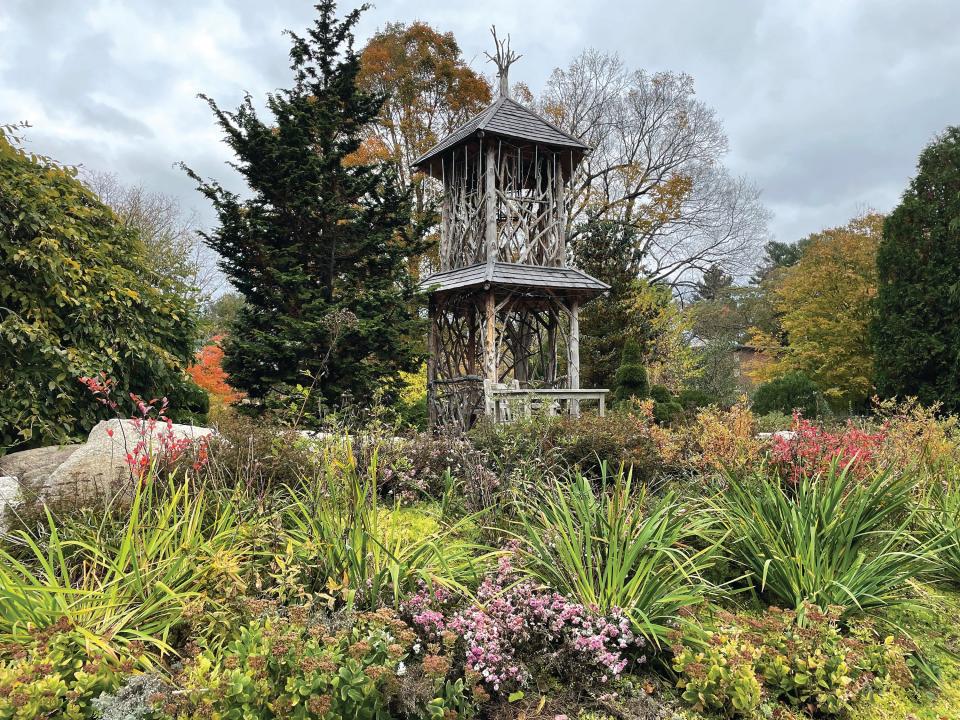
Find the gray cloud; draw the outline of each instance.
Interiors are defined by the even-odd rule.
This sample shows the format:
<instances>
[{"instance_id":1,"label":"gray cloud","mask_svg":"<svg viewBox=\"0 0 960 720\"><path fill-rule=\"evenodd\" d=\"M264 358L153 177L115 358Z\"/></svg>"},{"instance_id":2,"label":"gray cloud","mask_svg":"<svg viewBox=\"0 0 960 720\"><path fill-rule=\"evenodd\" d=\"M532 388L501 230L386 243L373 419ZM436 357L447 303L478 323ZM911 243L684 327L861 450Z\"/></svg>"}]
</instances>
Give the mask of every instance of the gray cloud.
<instances>
[{"instance_id":1,"label":"gray cloud","mask_svg":"<svg viewBox=\"0 0 960 720\"><path fill-rule=\"evenodd\" d=\"M489 47L488 25L509 33L524 56L514 75L538 90L552 71L589 46L617 52L631 68L685 71L694 76L699 96L718 111L730 138L729 167L759 185L774 216L770 229L779 239L794 240L818 229L842 223L867 206L889 211L908 181L920 149L946 125L960 123L960 96L956 91L960 68L960 3L931 0L816 0L806 3L772 0L577 3L570 0L497 0L473 2L383 0L362 19L358 42L388 21L421 19L456 34L466 56L479 71L490 72L481 53ZM30 148L69 163L117 173L123 181L174 194L209 223L213 215L175 163L182 160L202 174L217 177L234 189L242 189L207 108L195 96L203 91L230 108L249 90L257 98L288 82L288 44L282 29L302 30L311 20L313 8L300 0L265 3L252 0L178 0L148 4L105 0L77 3L72 0L8 0L0 6L0 122L31 121Z\"/></svg>"}]
</instances>

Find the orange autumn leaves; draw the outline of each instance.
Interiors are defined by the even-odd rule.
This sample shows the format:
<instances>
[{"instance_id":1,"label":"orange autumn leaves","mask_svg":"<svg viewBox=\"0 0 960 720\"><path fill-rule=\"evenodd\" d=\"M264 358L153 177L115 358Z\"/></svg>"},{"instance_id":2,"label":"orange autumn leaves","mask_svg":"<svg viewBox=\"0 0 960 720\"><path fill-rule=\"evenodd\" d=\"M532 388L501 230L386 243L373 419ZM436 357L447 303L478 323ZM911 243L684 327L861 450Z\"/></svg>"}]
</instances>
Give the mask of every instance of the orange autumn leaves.
<instances>
[{"instance_id":1,"label":"orange autumn leaves","mask_svg":"<svg viewBox=\"0 0 960 720\"><path fill-rule=\"evenodd\" d=\"M225 404L233 404L242 398L244 394L233 389L228 383L229 376L223 369L222 364L224 353L221 345L224 335L217 335L212 338L210 343L197 352L194 364L188 368L188 373L195 383L216 399Z\"/></svg>"}]
</instances>

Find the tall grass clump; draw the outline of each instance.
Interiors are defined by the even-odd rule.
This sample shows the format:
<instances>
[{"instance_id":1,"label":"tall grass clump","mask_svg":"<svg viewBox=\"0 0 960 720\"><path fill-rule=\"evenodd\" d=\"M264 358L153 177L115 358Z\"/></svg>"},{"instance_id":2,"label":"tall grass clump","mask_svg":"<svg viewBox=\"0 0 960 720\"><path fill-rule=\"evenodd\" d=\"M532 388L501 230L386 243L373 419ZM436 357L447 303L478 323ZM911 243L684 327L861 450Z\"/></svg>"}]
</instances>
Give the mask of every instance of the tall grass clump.
<instances>
[{"instance_id":1,"label":"tall grass clump","mask_svg":"<svg viewBox=\"0 0 960 720\"><path fill-rule=\"evenodd\" d=\"M27 641L32 631L65 624L79 633L87 652L102 652L116 659L133 640L142 643L153 658L172 652L171 634L183 617L185 608L213 583L217 568L239 568L243 547L235 538L234 514L228 502L213 511L203 491L171 480L169 486L140 485L122 512L125 520L117 521L118 513L106 512L100 523L59 522L48 509L42 540L23 530L13 539L22 544L17 554L0 546L0 643Z\"/></svg>"},{"instance_id":2,"label":"tall grass clump","mask_svg":"<svg viewBox=\"0 0 960 720\"><path fill-rule=\"evenodd\" d=\"M808 602L825 610L830 606L840 606L846 615L907 601L909 581L929 569L932 552L929 543L920 542L910 531L915 510L911 499L912 481L906 476L883 472L859 480L849 468L834 462L825 473L799 477L795 483L783 484L776 475L761 471L752 482L728 476L729 488L712 501L719 521L728 531L726 546L733 559L747 571L756 590L770 601L799 611Z\"/></svg>"},{"instance_id":3,"label":"tall grass clump","mask_svg":"<svg viewBox=\"0 0 960 720\"><path fill-rule=\"evenodd\" d=\"M376 486L377 481L376 454L367 468L358 468L354 454L330 448L320 465L322 472L315 485L289 489L289 502L281 514L291 556L285 561L288 586L308 592L328 591L336 594L350 606L375 608L385 603L398 608L403 597L416 589L419 583L435 583L460 588L477 584L484 558L483 548L463 538L474 519L472 515L451 524L440 523L437 529L415 538L401 524L390 522L388 514L382 512Z\"/></svg>"},{"instance_id":4,"label":"tall grass clump","mask_svg":"<svg viewBox=\"0 0 960 720\"><path fill-rule=\"evenodd\" d=\"M526 499L520 514L518 538L523 571L537 581L604 614L616 609L626 612L638 632L657 645L663 641L682 608L701 602L707 586L702 574L712 565L715 543L702 543L712 535L706 515L689 513L671 494L660 498L647 497L645 490L633 495L631 475L622 471L612 479L604 473L598 490L581 474L566 482L558 481ZM693 539L700 538L699 548Z\"/></svg>"},{"instance_id":5,"label":"tall grass clump","mask_svg":"<svg viewBox=\"0 0 960 720\"><path fill-rule=\"evenodd\" d=\"M933 483L921 501L922 509L917 514L917 525L920 536L937 549L936 565L938 573L951 583L960 585L960 478L955 472L948 474L946 483Z\"/></svg>"}]
</instances>

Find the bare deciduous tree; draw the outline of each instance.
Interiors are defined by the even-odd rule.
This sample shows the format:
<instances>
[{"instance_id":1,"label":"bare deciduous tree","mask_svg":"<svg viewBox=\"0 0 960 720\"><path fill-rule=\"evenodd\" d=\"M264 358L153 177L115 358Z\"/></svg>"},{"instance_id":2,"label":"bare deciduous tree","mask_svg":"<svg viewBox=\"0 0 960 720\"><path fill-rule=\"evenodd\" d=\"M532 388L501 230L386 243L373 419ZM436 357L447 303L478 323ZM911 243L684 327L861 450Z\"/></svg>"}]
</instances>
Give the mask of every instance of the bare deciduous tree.
<instances>
[{"instance_id":1,"label":"bare deciduous tree","mask_svg":"<svg viewBox=\"0 0 960 720\"><path fill-rule=\"evenodd\" d=\"M195 212L185 211L177 198L162 193L149 191L138 185L124 186L113 173L88 171L83 174L83 181L103 203L111 207L123 223L136 230L146 247L152 270L178 281L184 292L200 302L210 299L223 286L223 278L216 266L216 256L202 241L197 231L197 216Z\"/></svg>"},{"instance_id":2,"label":"bare deciduous tree","mask_svg":"<svg viewBox=\"0 0 960 720\"><path fill-rule=\"evenodd\" d=\"M630 71L617 56L590 49L575 59L568 68L554 70L539 101L539 109L564 129L585 140L594 148L577 170L573 181L568 233L575 239L598 220L620 223L636 230L636 252L649 279L668 283L678 290L691 287L705 269L717 263L733 274L744 274L752 267L766 235L767 213L760 202L758 190L745 179L732 177L722 164L728 141L715 112L695 97L692 77L682 73Z\"/></svg>"}]
</instances>

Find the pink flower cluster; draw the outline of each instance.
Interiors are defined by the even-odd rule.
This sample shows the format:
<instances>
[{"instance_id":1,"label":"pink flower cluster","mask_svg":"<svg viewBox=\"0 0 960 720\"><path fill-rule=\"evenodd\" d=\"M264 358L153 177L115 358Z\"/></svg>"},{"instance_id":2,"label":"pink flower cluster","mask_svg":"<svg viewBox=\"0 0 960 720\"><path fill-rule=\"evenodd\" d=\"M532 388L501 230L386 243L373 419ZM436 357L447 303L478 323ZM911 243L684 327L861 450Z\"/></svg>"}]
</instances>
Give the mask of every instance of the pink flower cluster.
<instances>
[{"instance_id":1,"label":"pink flower cluster","mask_svg":"<svg viewBox=\"0 0 960 720\"><path fill-rule=\"evenodd\" d=\"M840 432L831 432L801 416L800 412L795 412L793 418L793 436L789 438L779 436L775 437L772 449L773 462L790 482L796 483L803 477L827 472L831 464L836 460L840 469L850 466L849 472L860 478L867 476L873 470L873 464L884 439L884 432L868 433L850 423Z\"/></svg>"},{"instance_id":2,"label":"pink flower cluster","mask_svg":"<svg viewBox=\"0 0 960 720\"><path fill-rule=\"evenodd\" d=\"M618 609L605 616L558 593L543 590L528 580L518 580L508 556L503 556L496 572L481 583L475 603L457 612L452 611L450 594L443 590L423 588L407 601L405 609L418 631L428 640L438 637L445 631L452 631L466 640L466 662L468 670L478 673L494 692L504 692L509 688L524 685L531 677L525 661L552 661L572 673L583 671L605 682L620 675L629 663L628 651L644 646L644 639L633 634L629 619Z\"/></svg>"}]
</instances>

